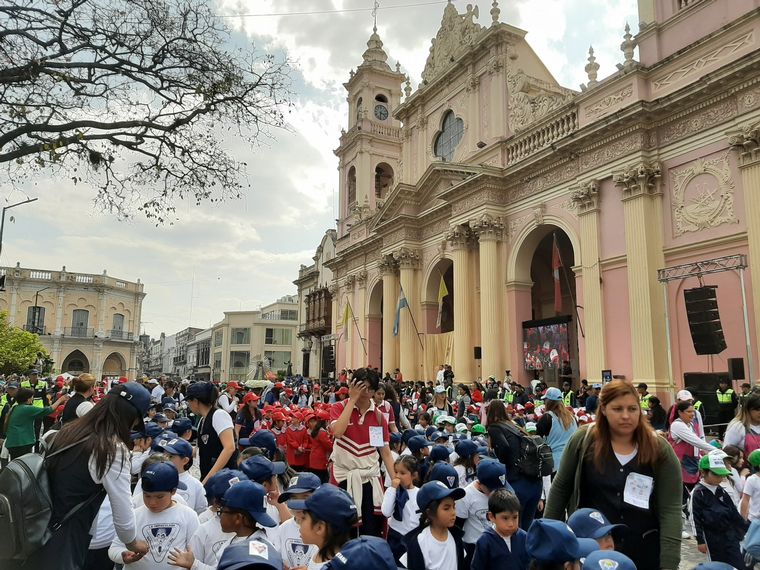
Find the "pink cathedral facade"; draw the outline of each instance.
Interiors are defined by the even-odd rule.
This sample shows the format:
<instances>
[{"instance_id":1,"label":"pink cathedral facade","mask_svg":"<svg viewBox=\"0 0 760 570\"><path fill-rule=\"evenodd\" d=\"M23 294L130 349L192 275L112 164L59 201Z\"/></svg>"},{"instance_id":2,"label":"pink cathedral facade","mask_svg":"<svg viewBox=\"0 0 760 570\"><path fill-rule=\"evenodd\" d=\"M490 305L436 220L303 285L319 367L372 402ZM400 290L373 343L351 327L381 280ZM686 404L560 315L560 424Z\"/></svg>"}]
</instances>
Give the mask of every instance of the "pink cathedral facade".
<instances>
[{"instance_id":1,"label":"pink cathedral facade","mask_svg":"<svg viewBox=\"0 0 760 570\"><path fill-rule=\"evenodd\" d=\"M323 263L331 271L332 335L316 337L315 351L331 346L337 370L370 365L392 373L398 367L405 379L433 379L440 363L451 363L458 382L503 375L507 369L523 383L539 375L552 385L564 377L601 381L603 369L633 382L645 382L665 399L697 374L726 373L729 358L744 358L745 370L757 377L760 283L752 272L760 259L760 0L639 0L640 31L623 35L621 49L617 73L600 79L593 52L586 67L589 81L579 91L560 86L529 45L527 32L502 22L497 1L483 18L447 4L417 91L397 67L392 70L377 32L371 36L361 64L345 84L349 105L348 127L338 145L340 208L334 256ZM717 285L717 300L727 348L716 355L698 355L691 340L683 291L701 285ZM661 283L657 270L726 257L748 260L748 267ZM409 307L397 312L401 290Z\"/></svg>"}]
</instances>

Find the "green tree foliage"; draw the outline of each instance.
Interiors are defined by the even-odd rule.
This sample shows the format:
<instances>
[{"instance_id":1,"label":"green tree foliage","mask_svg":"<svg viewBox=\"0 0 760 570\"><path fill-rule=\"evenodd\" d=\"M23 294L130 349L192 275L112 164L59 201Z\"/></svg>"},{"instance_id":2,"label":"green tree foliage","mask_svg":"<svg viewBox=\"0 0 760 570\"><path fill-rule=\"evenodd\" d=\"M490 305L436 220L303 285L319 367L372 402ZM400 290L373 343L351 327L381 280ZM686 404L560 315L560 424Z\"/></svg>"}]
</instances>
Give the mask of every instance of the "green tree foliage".
<instances>
[{"instance_id":1,"label":"green tree foliage","mask_svg":"<svg viewBox=\"0 0 760 570\"><path fill-rule=\"evenodd\" d=\"M37 353L41 352L45 358L47 354L37 335L9 325L6 312L0 312L0 373L6 374L17 373L25 373L32 368L37 358Z\"/></svg>"}]
</instances>

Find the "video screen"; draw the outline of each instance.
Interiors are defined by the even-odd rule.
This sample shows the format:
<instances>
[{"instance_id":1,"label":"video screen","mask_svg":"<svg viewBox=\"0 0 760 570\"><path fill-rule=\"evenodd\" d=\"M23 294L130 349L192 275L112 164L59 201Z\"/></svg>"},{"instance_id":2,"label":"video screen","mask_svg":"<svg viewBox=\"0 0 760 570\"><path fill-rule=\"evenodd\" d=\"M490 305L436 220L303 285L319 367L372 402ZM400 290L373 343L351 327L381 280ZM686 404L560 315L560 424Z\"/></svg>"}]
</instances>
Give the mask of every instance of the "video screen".
<instances>
[{"instance_id":1,"label":"video screen","mask_svg":"<svg viewBox=\"0 0 760 570\"><path fill-rule=\"evenodd\" d=\"M524 369L529 370L541 370L562 368L562 364L570 360L568 332L568 321L566 317L562 321L552 319L541 321L529 321L523 323L523 347Z\"/></svg>"}]
</instances>

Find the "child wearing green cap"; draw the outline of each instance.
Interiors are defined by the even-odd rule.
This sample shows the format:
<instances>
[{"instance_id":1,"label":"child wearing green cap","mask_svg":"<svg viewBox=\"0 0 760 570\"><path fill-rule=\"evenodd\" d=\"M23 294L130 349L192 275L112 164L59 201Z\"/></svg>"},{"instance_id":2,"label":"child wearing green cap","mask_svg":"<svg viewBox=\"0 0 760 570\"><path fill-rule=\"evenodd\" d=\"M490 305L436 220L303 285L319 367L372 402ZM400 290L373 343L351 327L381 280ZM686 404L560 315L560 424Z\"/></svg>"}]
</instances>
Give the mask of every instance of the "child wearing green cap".
<instances>
[{"instance_id":1,"label":"child wearing green cap","mask_svg":"<svg viewBox=\"0 0 760 570\"><path fill-rule=\"evenodd\" d=\"M757 470L760 468L760 449L756 449L747 456L747 461L755 473L747 477L742 493L742 498L740 510L742 516L750 521L760 519L760 471Z\"/></svg>"},{"instance_id":2,"label":"child wearing green cap","mask_svg":"<svg viewBox=\"0 0 760 570\"><path fill-rule=\"evenodd\" d=\"M731 565L740 570L746 569L739 545L749 524L738 512L730 496L721 486L722 481L732 473L726 468L723 453L717 452L704 455L699 462L701 481L693 488L691 509L699 552L709 555L712 562L723 562Z\"/></svg>"}]
</instances>

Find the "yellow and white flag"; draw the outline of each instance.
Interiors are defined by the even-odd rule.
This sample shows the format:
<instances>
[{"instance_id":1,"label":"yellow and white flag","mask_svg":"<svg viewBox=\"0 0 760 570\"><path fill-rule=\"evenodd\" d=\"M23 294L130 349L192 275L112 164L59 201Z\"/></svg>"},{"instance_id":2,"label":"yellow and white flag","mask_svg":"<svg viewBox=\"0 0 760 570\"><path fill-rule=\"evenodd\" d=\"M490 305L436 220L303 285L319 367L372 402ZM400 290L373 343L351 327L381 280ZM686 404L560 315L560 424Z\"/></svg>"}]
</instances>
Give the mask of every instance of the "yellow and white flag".
<instances>
[{"instance_id":1,"label":"yellow and white flag","mask_svg":"<svg viewBox=\"0 0 760 570\"><path fill-rule=\"evenodd\" d=\"M438 302L438 312L436 326L439 330L441 327L443 307L443 300L449 293L442 275L439 282Z\"/></svg>"}]
</instances>

